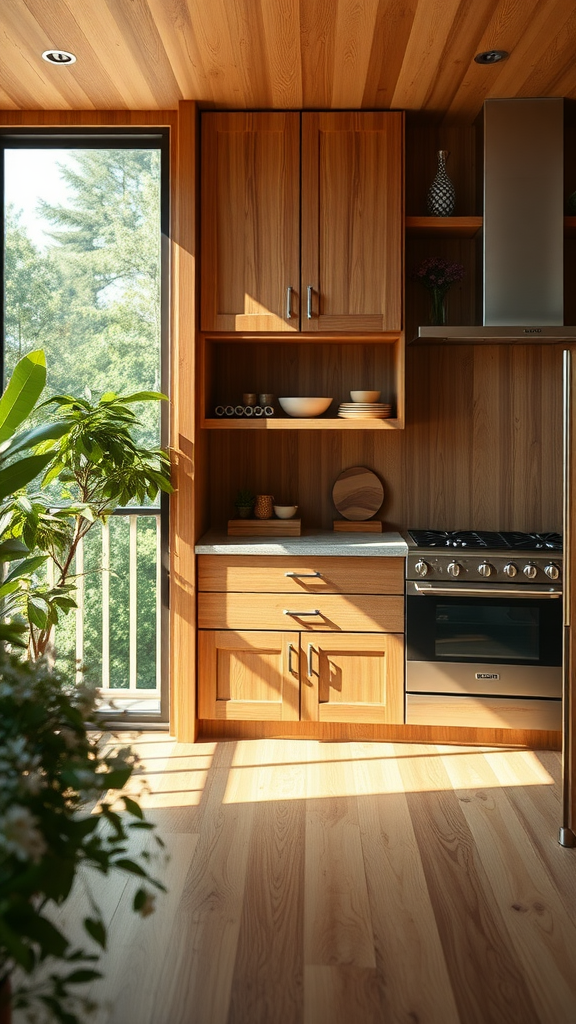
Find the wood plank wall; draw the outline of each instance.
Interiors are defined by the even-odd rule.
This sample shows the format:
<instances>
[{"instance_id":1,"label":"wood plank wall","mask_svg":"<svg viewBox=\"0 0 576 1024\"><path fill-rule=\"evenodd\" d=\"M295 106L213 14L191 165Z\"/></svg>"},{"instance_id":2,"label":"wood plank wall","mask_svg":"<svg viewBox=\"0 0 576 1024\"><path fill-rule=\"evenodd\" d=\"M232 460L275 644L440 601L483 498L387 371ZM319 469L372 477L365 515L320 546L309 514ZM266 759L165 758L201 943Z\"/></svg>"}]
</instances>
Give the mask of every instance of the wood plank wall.
<instances>
[{"instance_id":1,"label":"wood plank wall","mask_svg":"<svg viewBox=\"0 0 576 1024\"><path fill-rule=\"evenodd\" d=\"M209 432L209 519L212 524L225 522L232 512L234 493L242 486L273 495L281 503L299 503L304 525L330 528L336 514L331 502L332 485L341 470L356 464L370 467L382 478L387 492L380 516L388 525L403 528L561 530L562 404L561 348L534 343L516 346L407 345L406 358L406 431ZM482 125L443 120L421 113L406 113L406 214L426 214L426 191L436 171L436 151L441 148L449 151L448 171L456 189L456 214L466 216L482 212ZM448 323L480 323L479 238L408 238L406 249L406 338L410 342L419 323L427 323L429 294L409 277L411 268L426 256L438 255L464 264L466 278L448 294ZM387 395L392 380L385 358L374 356L373 339L368 339L364 359L358 350L352 363L335 360L327 348L320 371L310 344L303 343L297 359L298 385L331 384L341 391L316 391L344 400L342 368L350 370L351 387L382 388ZM280 365L283 379L294 377L289 353L283 346L270 360L269 346L252 345L254 369L271 370L272 387L259 375L259 385L246 390L275 390ZM222 392L228 383L224 361L216 362L208 376L214 390L206 392L207 407L216 399L214 381ZM574 322L571 281L576 267L576 241L573 258L567 242L567 322ZM354 372L359 365L376 378L359 383ZM567 154L576 133L567 120ZM242 368L251 366L249 353L243 353Z\"/></svg>"},{"instance_id":2,"label":"wood plank wall","mask_svg":"<svg viewBox=\"0 0 576 1024\"><path fill-rule=\"evenodd\" d=\"M512 346L410 345L407 350L406 389L407 418L405 431L349 431L209 432L210 523L223 523L231 513L235 490L246 485L258 493L272 493L280 503L298 503L304 524L329 529L336 514L331 501L332 485L341 470L353 465L366 465L379 475L385 484L385 501L379 517L392 527L415 528L560 531L562 526L562 352L558 346L533 344Z\"/></svg>"}]
</instances>

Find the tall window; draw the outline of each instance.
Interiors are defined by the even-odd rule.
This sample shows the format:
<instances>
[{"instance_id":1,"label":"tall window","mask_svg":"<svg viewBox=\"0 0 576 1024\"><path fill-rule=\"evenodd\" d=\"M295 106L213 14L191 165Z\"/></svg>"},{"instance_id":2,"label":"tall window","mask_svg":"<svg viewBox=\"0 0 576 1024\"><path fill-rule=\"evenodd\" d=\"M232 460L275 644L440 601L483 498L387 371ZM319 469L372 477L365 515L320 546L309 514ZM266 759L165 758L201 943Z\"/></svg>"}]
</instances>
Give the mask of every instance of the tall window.
<instances>
[{"instance_id":1,"label":"tall window","mask_svg":"<svg viewBox=\"0 0 576 1024\"><path fill-rule=\"evenodd\" d=\"M47 356L47 394L82 394L87 388L95 397L106 391L129 393L142 390L166 390L165 358L166 310L166 272L162 240L167 237L167 136L161 130L148 134L121 132L3 134L4 270L4 379L8 378L17 360L31 349L43 348ZM76 654L107 691L120 698L120 706L148 719L165 717L166 703L160 668L167 655L161 651L161 539L160 507L129 510L112 518L104 536L95 528L89 535L77 567L81 611L63 619L56 636L57 655ZM139 409L138 441L152 445L164 442L166 411L157 403L143 403Z\"/></svg>"}]
</instances>

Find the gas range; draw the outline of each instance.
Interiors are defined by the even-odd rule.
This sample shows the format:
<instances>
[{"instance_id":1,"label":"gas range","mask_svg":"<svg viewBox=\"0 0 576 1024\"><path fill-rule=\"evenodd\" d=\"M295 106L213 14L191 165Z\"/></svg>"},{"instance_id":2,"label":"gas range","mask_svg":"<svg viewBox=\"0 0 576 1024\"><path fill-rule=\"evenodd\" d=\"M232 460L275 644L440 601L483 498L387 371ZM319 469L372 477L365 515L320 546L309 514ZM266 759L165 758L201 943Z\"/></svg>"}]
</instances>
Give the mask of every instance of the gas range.
<instances>
[{"instance_id":1,"label":"gas range","mask_svg":"<svg viewBox=\"0 0 576 1024\"><path fill-rule=\"evenodd\" d=\"M406 721L410 724L536 729L559 729L561 724L562 644L562 538L557 534L532 534L476 531L446 532L410 530L406 538L409 548L406 587Z\"/></svg>"},{"instance_id":2,"label":"gas range","mask_svg":"<svg viewBox=\"0 0 576 1024\"><path fill-rule=\"evenodd\" d=\"M560 586L562 575L562 537L556 533L529 533L513 532L409 530L407 536L409 551L407 566L407 579L465 583L488 583L492 586L505 585L555 584L555 589Z\"/></svg>"}]
</instances>

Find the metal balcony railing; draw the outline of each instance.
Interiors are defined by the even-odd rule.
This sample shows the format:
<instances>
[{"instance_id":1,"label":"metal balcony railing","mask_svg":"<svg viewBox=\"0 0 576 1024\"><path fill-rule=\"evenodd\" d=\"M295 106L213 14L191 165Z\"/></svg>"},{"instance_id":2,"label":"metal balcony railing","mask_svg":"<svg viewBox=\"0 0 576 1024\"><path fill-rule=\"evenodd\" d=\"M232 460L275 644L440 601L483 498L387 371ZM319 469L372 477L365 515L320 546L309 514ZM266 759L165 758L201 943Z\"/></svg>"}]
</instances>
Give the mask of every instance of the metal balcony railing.
<instances>
[{"instance_id":1,"label":"metal balcony railing","mask_svg":"<svg viewBox=\"0 0 576 1024\"><path fill-rule=\"evenodd\" d=\"M95 526L77 548L75 571L77 585L75 623L75 656L78 667L86 665L90 674L95 661L99 662L100 693L104 700L119 701L123 710L152 710L152 701L160 712L163 661L162 556L161 509L151 507L129 507L115 510L114 514L101 528L101 550L96 573L86 563L86 544L90 542L92 564L95 560ZM116 530L118 517L123 517L129 525L128 558L117 564L112 549L111 527ZM139 525L146 518L155 520L155 549L142 554L139 550ZM152 576L155 593L152 606L155 622L151 622L151 600L147 601L147 616L143 619L138 599L142 594L139 572L146 578L148 588ZM144 656L147 664L143 666L139 640L142 630L155 631L155 651L150 651L150 643ZM92 635L88 651L86 639L88 618L101 615L101 623L92 623L96 638ZM127 632L119 634L114 619L121 609ZM101 581L100 601L94 599L94 579L99 577ZM123 597L112 591L117 580L122 586ZM125 614L126 574L127 582L128 615ZM92 597L87 601L87 587L91 587ZM83 675L79 667L78 679ZM122 609L117 605L122 599ZM96 651L99 642L100 652Z\"/></svg>"}]
</instances>

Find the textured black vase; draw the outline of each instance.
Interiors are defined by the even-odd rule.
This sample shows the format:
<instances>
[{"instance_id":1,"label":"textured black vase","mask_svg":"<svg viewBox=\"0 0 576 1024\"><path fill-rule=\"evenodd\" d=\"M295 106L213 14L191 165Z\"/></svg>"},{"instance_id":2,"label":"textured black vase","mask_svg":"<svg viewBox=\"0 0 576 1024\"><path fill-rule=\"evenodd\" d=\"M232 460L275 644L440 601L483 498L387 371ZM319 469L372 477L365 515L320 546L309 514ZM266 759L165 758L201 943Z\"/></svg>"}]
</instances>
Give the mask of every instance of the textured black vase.
<instances>
[{"instance_id":1,"label":"textured black vase","mask_svg":"<svg viewBox=\"0 0 576 1024\"><path fill-rule=\"evenodd\" d=\"M455 205L455 192L454 187L446 172L446 161L449 155L449 151L441 150L438 153L438 167L436 175L427 193L427 207L430 214L436 216L449 216L453 213Z\"/></svg>"}]
</instances>

